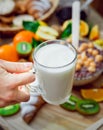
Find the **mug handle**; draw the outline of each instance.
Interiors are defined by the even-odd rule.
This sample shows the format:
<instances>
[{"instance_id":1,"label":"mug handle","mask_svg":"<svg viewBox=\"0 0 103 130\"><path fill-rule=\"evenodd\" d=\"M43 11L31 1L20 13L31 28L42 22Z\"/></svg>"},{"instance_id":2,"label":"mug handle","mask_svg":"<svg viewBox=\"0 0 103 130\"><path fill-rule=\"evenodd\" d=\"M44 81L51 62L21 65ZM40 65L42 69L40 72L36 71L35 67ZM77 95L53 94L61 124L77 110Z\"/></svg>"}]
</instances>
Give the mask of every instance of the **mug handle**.
<instances>
[{"instance_id":1,"label":"mug handle","mask_svg":"<svg viewBox=\"0 0 103 130\"><path fill-rule=\"evenodd\" d=\"M42 90L40 89L39 84L36 78L36 81L34 81L34 82L30 84L26 84L25 87L27 87L29 89L30 93L34 93L33 94L35 93L38 94L42 94ZM29 71L33 72L34 75L36 73L36 69L34 67L33 69ZM31 85L35 82L37 83L35 84L37 85Z\"/></svg>"}]
</instances>

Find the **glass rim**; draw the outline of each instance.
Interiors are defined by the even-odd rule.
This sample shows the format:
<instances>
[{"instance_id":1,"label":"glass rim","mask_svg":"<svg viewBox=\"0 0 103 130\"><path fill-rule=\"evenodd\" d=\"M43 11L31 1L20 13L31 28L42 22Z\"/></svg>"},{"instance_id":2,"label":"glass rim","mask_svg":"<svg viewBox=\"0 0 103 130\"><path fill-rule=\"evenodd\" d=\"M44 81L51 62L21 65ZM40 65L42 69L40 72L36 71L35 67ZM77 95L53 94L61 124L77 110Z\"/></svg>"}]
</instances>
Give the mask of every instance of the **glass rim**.
<instances>
[{"instance_id":1,"label":"glass rim","mask_svg":"<svg viewBox=\"0 0 103 130\"><path fill-rule=\"evenodd\" d=\"M34 62L35 61L38 64L43 67L45 68L48 68L48 69L59 69L60 68L63 68L66 67L71 64L77 59L77 51L76 48L71 44L68 41L62 40L61 39L59 40L59 39L55 39L55 40L47 40L47 41L42 42L41 44L38 45L34 50L32 56ZM45 46L49 44L59 44L59 43L49 43L49 42L55 42L58 41L59 42L59 41L64 41L64 42L66 45L68 45L72 47L75 53L75 56L71 62L65 65L59 66L58 67L50 67L42 64L37 61L37 58L35 57L36 53L38 50L41 47L43 46L43 44L46 44ZM47 43L47 44L46 43ZM67 47L68 47L68 46Z\"/></svg>"}]
</instances>

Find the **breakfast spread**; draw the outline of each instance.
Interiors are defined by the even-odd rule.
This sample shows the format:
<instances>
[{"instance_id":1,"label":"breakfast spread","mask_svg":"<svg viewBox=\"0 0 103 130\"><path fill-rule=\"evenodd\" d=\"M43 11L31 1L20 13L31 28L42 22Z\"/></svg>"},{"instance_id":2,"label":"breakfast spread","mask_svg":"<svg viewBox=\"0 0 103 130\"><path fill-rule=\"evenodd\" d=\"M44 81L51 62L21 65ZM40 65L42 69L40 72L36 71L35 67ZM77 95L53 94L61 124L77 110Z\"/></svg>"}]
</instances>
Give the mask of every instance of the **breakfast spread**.
<instances>
[{"instance_id":1,"label":"breakfast spread","mask_svg":"<svg viewBox=\"0 0 103 130\"><path fill-rule=\"evenodd\" d=\"M64 39L72 44L72 25L71 14L69 14L72 10L70 8L66 8L57 11L56 15L61 25L49 25L48 23L39 20L44 15L51 9L53 5L51 1L47 0L7 0L1 0L0 7L0 35L3 36L8 32L8 36L14 35L11 45L8 44L0 46L0 58L5 60L17 62L22 62L29 61L33 62L32 58L33 52L38 45L47 40L59 39ZM85 21L87 17L86 13L83 11L81 12L80 31L80 44L77 50L78 54L75 74L74 81L74 86L78 86L81 87L80 92L81 99L78 97L73 95L64 103L59 106L65 110L73 112L77 111L79 113L83 115L92 115L97 114L100 110L99 102L103 102L103 92L102 88L96 89L98 88L92 89L88 88L84 89L84 85L91 83L95 80L102 74L103 70L103 39L100 38L100 31L98 25L93 25L91 28L88 23ZM45 104L45 102L40 95L36 94L31 94L29 102L22 102L21 105L17 104L13 106L9 106L4 108L0 108L0 116L10 116L14 114L19 111L21 106L21 111L20 109L22 119L27 123L31 122L39 111L41 107ZM67 15L64 16L64 12L70 9ZM14 27L13 33L8 29L9 27L13 29ZM2 8L7 4L8 9ZM54 97L59 95L52 95L50 90L50 95ZM60 86L63 86L63 80ZM57 62L59 65L59 60ZM15 29L16 27L16 31L14 31ZM44 59L44 55L43 57L42 59ZM49 77L47 74L47 78ZM63 92L61 89L61 93ZM50 84L50 82L47 83ZM59 56L59 52L58 53Z\"/></svg>"}]
</instances>

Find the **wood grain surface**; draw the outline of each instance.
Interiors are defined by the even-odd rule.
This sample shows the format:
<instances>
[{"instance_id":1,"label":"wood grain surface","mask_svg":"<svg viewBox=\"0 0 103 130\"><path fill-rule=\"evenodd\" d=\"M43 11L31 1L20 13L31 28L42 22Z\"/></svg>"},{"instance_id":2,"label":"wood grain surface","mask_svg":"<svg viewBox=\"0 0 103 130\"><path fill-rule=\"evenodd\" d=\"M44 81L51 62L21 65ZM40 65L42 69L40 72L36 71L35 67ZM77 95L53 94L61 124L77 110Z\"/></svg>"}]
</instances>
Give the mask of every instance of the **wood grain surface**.
<instances>
[{"instance_id":1,"label":"wood grain surface","mask_svg":"<svg viewBox=\"0 0 103 130\"><path fill-rule=\"evenodd\" d=\"M100 112L98 114L90 116L86 116L82 115L75 111L76 112L67 111L60 107L61 106L56 106L48 104L45 104L40 110L34 118L32 122L29 125L25 123L22 119L20 112L15 115L14 115L10 117L0 117L0 126L4 126L5 130L84 130L89 127L89 126L97 121L102 118L103 114L103 103L100 103ZM98 78L98 80L93 83L95 84L95 87L100 86L103 81L103 74L102 76ZM80 93L79 89L81 88L73 88L73 94L77 95L80 99ZM96 84L94 83L98 83L99 84ZM92 87L92 84L91 85Z\"/></svg>"}]
</instances>

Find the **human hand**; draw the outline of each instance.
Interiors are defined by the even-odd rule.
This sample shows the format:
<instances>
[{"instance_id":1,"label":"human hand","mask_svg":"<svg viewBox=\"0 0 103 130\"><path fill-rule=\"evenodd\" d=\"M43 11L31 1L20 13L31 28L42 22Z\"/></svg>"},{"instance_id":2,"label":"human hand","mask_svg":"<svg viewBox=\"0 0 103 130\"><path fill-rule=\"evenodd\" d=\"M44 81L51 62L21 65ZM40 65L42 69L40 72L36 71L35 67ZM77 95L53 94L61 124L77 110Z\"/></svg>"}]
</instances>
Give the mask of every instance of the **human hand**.
<instances>
[{"instance_id":1,"label":"human hand","mask_svg":"<svg viewBox=\"0 0 103 130\"><path fill-rule=\"evenodd\" d=\"M0 60L0 107L2 107L13 104L26 101L29 100L30 96L29 91L25 91L27 90L26 88L24 92L23 89L20 89L26 84L33 82L35 79L34 75L33 73L29 71L32 67L32 63L28 62L26 63L22 62L24 63L3 61L5 60Z\"/></svg>"}]
</instances>

